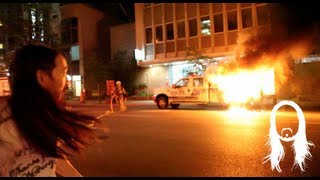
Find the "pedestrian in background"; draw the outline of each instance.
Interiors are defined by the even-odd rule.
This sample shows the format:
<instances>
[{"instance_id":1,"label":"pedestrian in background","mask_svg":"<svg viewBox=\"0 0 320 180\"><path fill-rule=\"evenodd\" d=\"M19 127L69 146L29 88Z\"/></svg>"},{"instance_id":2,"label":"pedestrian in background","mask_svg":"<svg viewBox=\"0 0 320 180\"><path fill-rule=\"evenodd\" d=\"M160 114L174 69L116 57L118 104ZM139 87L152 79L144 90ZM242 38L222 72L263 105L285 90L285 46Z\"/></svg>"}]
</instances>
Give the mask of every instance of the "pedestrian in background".
<instances>
[{"instance_id":1,"label":"pedestrian in background","mask_svg":"<svg viewBox=\"0 0 320 180\"><path fill-rule=\"evenodd\" d=\"M9 71L10 75L9 80L11 92L10 96L0 98L0 176L56 176L57 174L61 176L82 176L72 165L68 159L73 153L79 153L90 143L90 139L96 139L94 131L87 125L93 122L99 122L95 117L68 110L63 102L68 68L67 62L64 56L56 50L50 48L42 45L34 45L30 44L23 47L17 51L15 57L10 66Z\"/></svg>"},{"instance_id":2,"label":"pedestrian in background","mask_svg":"<svg viewBox=\"0 0 320 180\"><path fill-rule=\"evenodd\" d=\"M118 105L119 105L120 111L125 111L126 109L126 99L128 95L124 87L122 86L120 81L118 81L117 80L116 85L111 93L111 112L113 112L113 101L115 100Z\"/></svg>"}]
</instances>

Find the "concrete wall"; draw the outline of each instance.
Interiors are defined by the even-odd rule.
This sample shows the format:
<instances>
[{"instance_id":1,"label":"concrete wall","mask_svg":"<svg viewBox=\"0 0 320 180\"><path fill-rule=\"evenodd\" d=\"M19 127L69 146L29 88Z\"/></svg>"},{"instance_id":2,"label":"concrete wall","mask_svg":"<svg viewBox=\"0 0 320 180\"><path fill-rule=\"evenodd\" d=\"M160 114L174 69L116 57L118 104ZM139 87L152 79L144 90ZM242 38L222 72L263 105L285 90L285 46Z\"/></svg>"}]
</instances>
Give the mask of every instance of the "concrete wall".
<instances>
[{"instance_id":1,"label":"concrete wall","mask_svg":"<svg viewBox=\"0 0 320 180\"><path fill-rule=\"evenodd\" d=\"M68 4L60 7L61 20L74 17L78 18L78 39L80 59L79 63L80 69L80 74L82 78L82 87L88 88L90 89L96 86L97 83L91 80L93 77L86 77L83 65L84 57L89 53L96 50L98 47L98 41L101 39L98 39L98 22L104 17L103 13L99 11L80 3L76 3L74 4ZM84 83L84 77L87 80Z\"/></svg>"},{"instance_id":2,"label":"concrete wall","mask_svg":"<svg viewBox=\"0 0 320 180\"><path fill-rule=\"evenodd\" d=\"M141 50L143 55L145 54L144 44L145 40L145 36L143 25L143 11L144 3L136 3L134 4L135 8L135 29L136 35L135 33L136 44L136 48L140 50ZM144 60L143 58L142 60Z\"/></svg>"},{"instance_id":3,"label":"concrete wall","mask_svg":"<svg viewBox=\"0 0 320 180\"><path fill-rule=\"evenodd\" d=\"M85 53L96 48L97 48L98 43L97 28L97 22L99 22L103 17L103 13L99 11L79 3L75 4L70 4L60 7L61 15L62 20L67 18L76 17L78 18L79 38L79 44L83 46L83 50Z\"/></svg>"},{"instance_id":4,"label":"concrete wall","mask_svg":"<svg viewBox=\"0 0 320 180\"><path fill-rule=\"evenodd\" d=\"M153 66L155 67L145 68L141 68L139 72L139 74L137 80L138 83L143 83L147 85L148 86L147 90L148 94L152 94L155 88L165 87L167 82L167 78L165 78L169 76L168 66Z\"/></svg>"},{"instance_id":5,"label":"concrete wall","mask_svg":"<svg viewBox=\"0 0 320 180\"><path fill-rule=\"evenodd\" d=\"M320 66L320 62L313 62L309 63L304 63L294 64L292 67L292 72L291 76L287 79L286 83L279 88L278 94L278 98L281 99L307 99L304 101L315 101L320 102L320 72L319 74Z\"/></svg>"},{"instance_id":6,"label":"concrete wall","mask_svg":"<svg viewBox=\"0 0 320 180\"><path fill-rule=\"evenodd\" d=\"M320 66L320 62L314 62L310 63L307 63L295 64L295 70L294 68L295 76L294 74L295 80L294 82L298 85L296 90L297 94L304 95L313 95L320 96L320 72L319 74Z\"/></svg>"},{"instance_id":7,"label":"concrete wall","mask_svg":"<svg viewBox=\"0 0 320 180\"><path fill-rule=\"evenodd\" d=\"M110 28L111 46L111 59L115 58L114 57L114 54L119 50L125 50L129 56L134 56L134 50L136 45L135 36L135 23L131 23L127 24L123 24L115 26L111 26Z\"/></svg>"}]
</instances>

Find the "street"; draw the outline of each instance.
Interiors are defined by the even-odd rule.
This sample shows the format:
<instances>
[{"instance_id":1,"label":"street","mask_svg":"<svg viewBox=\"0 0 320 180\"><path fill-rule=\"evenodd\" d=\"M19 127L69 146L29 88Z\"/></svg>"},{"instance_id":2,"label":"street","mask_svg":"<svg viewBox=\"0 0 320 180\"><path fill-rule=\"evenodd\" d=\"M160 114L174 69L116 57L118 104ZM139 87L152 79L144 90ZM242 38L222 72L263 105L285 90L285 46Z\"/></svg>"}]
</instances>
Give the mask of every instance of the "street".
<instances>
[{"instance_id":1,"label":"street","mask_svg":"<svg viewBox=\"0 0 320 180\"><path fill-rule=\"evenodd\" d=\"M223 110L212 107L192 105L186 106L181 105L179 109L159 110L156 105L151 101L128 101L127 111L121 112L115 107L115 113L107 113L101 117L104 126L110 128L110 135L106 138L101 138L101 142L92 146L85 151L84 156L75 156L71 161L83 176L186 176L208 176L212 177L231 176L249 177L258 176L320 176L320 137L320 112L304 112L306 123L306 132L307 140L312 142L316 145L310 148L312 159L306 160L307 170L302 173L299 168L292 169L294 162L294 153L291 147L292 142L281 142L285 148L285 159L279 163L283 172L272 171L270 161L263 163L270 150L266 147L270 125L270 110L263 111ZM107 104L95 102L81 104L76 102L69 103L74 110L80 110L99 117L110 109ZM277 116L277 129L279 133L283 127L292 127L293 133L297 132L298 122L295 111L278 111Z\"/></svg>"}]
</instances>

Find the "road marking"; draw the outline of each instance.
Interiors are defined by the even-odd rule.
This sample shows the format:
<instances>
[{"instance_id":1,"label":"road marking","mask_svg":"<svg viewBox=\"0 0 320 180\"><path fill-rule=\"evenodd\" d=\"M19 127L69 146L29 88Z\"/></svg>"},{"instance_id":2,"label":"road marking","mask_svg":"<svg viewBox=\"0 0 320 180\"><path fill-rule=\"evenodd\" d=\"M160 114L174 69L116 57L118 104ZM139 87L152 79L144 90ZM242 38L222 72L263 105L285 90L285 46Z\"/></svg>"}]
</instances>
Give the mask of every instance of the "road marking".
<instances>
[{"instance_id":1,"label":"road marking","mask_svg":"<svg viewBox=\"0 0 320 180\"><path fill-rule=\"evenodd\" d=\"M103 113L105 114L101 114L101 115L96 118L99 119L105 116L109 115L109 113Z\"/></svg>"},{"instance_id":2,"label":"road marking","mask_svg":"<svg viewBox=\"0 0 320 180\"><path fill-rule=\"evenodd\" d=\"M156 109L158 110L137 110L137 112L154 112L159 113L164 112L168 112L177 111L175 110L160 110Z\"/></svg>"}]
</instances>

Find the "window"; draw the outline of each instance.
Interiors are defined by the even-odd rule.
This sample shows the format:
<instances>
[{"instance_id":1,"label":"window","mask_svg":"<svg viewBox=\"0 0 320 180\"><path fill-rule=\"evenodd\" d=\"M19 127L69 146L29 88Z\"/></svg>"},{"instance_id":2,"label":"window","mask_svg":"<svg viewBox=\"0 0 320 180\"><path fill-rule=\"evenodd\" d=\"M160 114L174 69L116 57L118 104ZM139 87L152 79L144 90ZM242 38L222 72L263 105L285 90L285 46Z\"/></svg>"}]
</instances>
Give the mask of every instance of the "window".
<instances>
[{"instance_id":1,"label":"window","mask_svg":"<svg viewBox=\"0 0 320 180\"><path fill-rule=\"evenodd\" d=\"M189 21L189 36L192 37L193 36L197 36L197 19L192 19L190 20Z\"/></svg>"},{"instance_id":2,"label":"window","mask_svg":"<svg viewBox=\"0 0 320 180\"><path fill-rule=\"evenodd\" d=\"M71 24L72 28L77 28L78 24L78 19L76 18L72 18L71 20Z\"/></svg>"},{"instance_id":3,"label":"window","mask_svg":"<svg viewBox=\"0 0 320 180\"><path fill-rule=\"evenodd\" d=\"M171 3L165 3L165 7L164 8L165 12L164 16L165 14L165 22L172 22L173 20L173 4Z\"/></svg>"},{"instance_id":4,"label":"window","mask_svg":"<svg viewBox=\"0 0 320 180\"><path fill-rule=\"evenodd\" d=\"M34 27L36 20L36 14L35 10L32 9L30 12L31 14L31 18L32 24Z\"/></svg>"},{"instance_id":5,"label":"window","mask_svg":"<svg viewBox=\"0 0 320 180\"><path fill-rule=\"evenodd\" d=\"M69 44L73 44L78 43L78 19L76 18L67 18L69 19L64 19L61 23L62 30L61 34L62 42ZM32 35L35 36L36 36L36 34Z\"/></svg>"},{"instance_id":6,"label":"window","mask_svg":"<svg viewBox=\"0 0 320 180\"><path fill-rule=\"evenodd\" d=\"M146 55L153 55L154 51L153 50L154 47L153 44L149 44L151 45L146 45Z\"/></svg>"},{"instance_id":7,"label":"window","mask_svg":"<svg viewBox=\"0 0 320 180\"><path fill-rule=\"evenodd\" d=\"M179 20L181 20L185 18L184 3L176 3L176 18L177 22Z\"/></svg>"},{"instance_id":8,"label":"window","mask_svg":"<svg viewBox=\"0 0 320 180\"><path fill-rule=\"evenodd\" d=\"M43 20L43 14L41 12L39 16L39 21L42 22Z\"/></svg>"},{"instance_id":9,"label":"window","mask_svg":"<svg viewBox=\"0 0 320 180\"><path fill-rule=\"evenodd\" d=\"M209 16L205 16L207 17L202 17L201 20L201 34L204 35L208 35L212 34L210 32L210 21Z\"/></svg>"},{"instance_id":10,"label":"window","mask_svg":"<svg viewBox=\"0 0 320 180\"><path fill-rule=\"evenodd\" d=\"M223 12L223 4L221 3L213 3L212 6L213 8L212 9L214 14Z\"/></svg>"},{"instance_id":11,"label":"window","mask_svg":"<svg viewBox=\"0 0 320 180\"><path fill-rule=\"evenodd\" d=\"M175 84L177 88L178 87L187 87L188 85L189 79L182 79Z\"/></svg>"},{"instance_id":12,"label":"window","mask_svg":"<svg viewBox=\"0 0 320 180\"><path fill-rule=\"evenodd\" d=\"M152 28L146 28L146 44L151 43L152 43L153 39L152 38Z\"/></svg>"},{"instance_id":13,"label":"window","mask_svg":"<svg viewBox=\"0 0 320 180\"><path fill-rule=\"evenodd\" d=\"M166 33L167 31L166 36L167 40L173 40L174 38L174 36L173 23L169 23L171 24L167 24L166 27Z\"/></svg>"},{"instance_id":14,"label":"window","mask_svg":"<svg viewBox=\"0 0 320 180\"><path fill-rule=\"evenodd\" d=\"M161 5L154 6L154 14L153 14L155 26L156 25L162 24L162 5L160 4Z\"/></svg>"},{"instance_id":15,"label":"window","mask_svg":"<svg viewBox=\"0 0 320 180\"><path fill-rule=\"evenodd\" d=\"M218 15L214 15L214 25L215 33L222 32L224 31L223 22L223 14L216 14Z\"/></svg>"},{"instance_id":16,"label":"window","mask_svg":"<svg viewBox=\"0 0 320 180\"><path fill-rule=\"evenodd\" d=\"M200 16L207 15L209 15L209 4L207 3L199 3L200 12Z\"/></svg>"},{"instance_id":17,"label":"window","mask_svg":"<svg viewBox=\"0 0 320 180\"><path fill-rule=\"evenodd\" d=\"M227 16L228 20L228 28L229 32L230 30L234 30L238 28L237 25L238 27L237 20L237 11L231 11L233 12L228 12Z\"/></svg>"},{"instance_id":18,"label":"window","mask_svg":"<svg viewBox=\"0 0 320 180\"><path fill-rule=\"evenodd\" d=\"M261 6L257 7L257 11L258 23L259 27L261 25L263 25L267 24L268 20L268 8L265 4L264 6Z\"/></svg>"},{"instance_id":19,"label":"window","mask_svg":"<svg viewBox=\"0 0 320 180\"><path fill-rule=\"evenodd\" d=\"M177 22L178 32L178 38L185 38L185 21L179 21L181 22Z\"/></svg>"},{"instance_id":20,"label":"window","mask_svg":"<svg viewBox=\"0 0 320 180\"><path fill-rule=\"evenodd\" d=\"M203 78L197 78L193 79L193 87L202 87L203 85Z\"/></svg>"},{"instance_id":21,"label":"window","mask_svg":"<svg viewBox=\"0 0 320 180\"><path fill-rule=\"evenodd\" d=\"M79 45L75 46L72 46L70 51L71 55L71 59L72 61L79 60Z\"/></svg>"},{"instance_id":22,"label":"window","mask_svg":"<svg viewBox=\"0 0 320 180\"><path fill-rule=\"evenodd\" d=\"M156 42L160 42L163 41L163 30L162 25L158 26L156 28Z\"/></svg>"},{"instance_id":23,"label":"window","mask_svg":"<svg viewBox=\"0 0 320 180\"><path fill-rule=\"evenodd\" d=\"M72 35L71 40L71 44L77 43L78 41L78 29L74 28L73 27L71 33Z\"/></svg>"},{"instance_id":24,"label":"window","mask_svg":"<svg viewBox=\"0 0 320 180\"><path fill-rule=\"evenodd\" d=\"M147 8L145 9L144 10L144 23L145 27L150 26L152 25L152 21L151 17L152 19L151 12L151 8Z\"/></svg>"},{"instance_id":25,"label":"window","mask_svg":"<svg viewBox=\"0 0 320 180\"><path fill-rule=\"evenodd\" d=\"M197 16L197 4L195 3L187 3L187 14L188 18L193 18Z\"/></svg>"},{"instance_id":26,"label":"window","mask_svg":"<svg viewBox=\"0 0 320 180\"><path fill-rule=\"evenodd\" d=\"M252 9L250 8L248 9L244 9L241 11L242 19L242 28L245 28L252 27Z\"/></svg>"},{"instance_id":27,"label":"window","mask_svg":"<svg viewBox=\"0 0 320 180\"><path fill-rule=\"evenodd\" d=\"M232 10L237 9L237 3L226 3L226 9L228 10Z\"/></svg>"}]
</instances>

